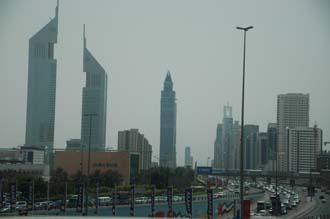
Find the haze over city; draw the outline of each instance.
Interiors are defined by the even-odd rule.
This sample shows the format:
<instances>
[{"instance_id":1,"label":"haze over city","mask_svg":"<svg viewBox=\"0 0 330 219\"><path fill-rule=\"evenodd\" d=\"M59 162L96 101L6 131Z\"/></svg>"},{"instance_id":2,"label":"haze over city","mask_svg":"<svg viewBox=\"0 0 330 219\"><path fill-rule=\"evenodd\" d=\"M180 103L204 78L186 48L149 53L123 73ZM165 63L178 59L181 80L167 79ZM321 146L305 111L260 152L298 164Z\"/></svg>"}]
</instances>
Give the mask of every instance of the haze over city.
<instances>
[{"instance_id":1,"label":"haze over city","mask_svg":"<svg viewBox=\"0 0 330 219\"><path fill-rule=\"evenodd\" d=\"M276 122L276 113L277 95L283 93L310 93L310 127L316 123L323 131L323 141L330 140L329 102L330 36L330 1L323 1L243 1L226 2L222 1L75 1L60 1L58 41L55 47L55 57L57 61L57 82L55 128L55 148L65 148L65 141L71 138L80 138L80 133L82 90L85 78L82 67L83 35L83 24L86 24L87 45L103 66L108 75L108 96L106 146L117 150L117 134L119 130L136 128L148 138L153 148L153 155L159 155L160 101L160 94L167 71L170 69L177 100L177 165L183 165L184 147L190 146L195 160L200 164L206 164L207 157L213 158L213 150L217 124L221 122L223 115L223 106L228 103L233 107L233 119L240 121L243 35L236 30L236 26L253 25L254 29L250 31L247 38L246 89L245 124L260 124L260 131L265 130L269 122ZM1 104L0 115L0 147L13 147L24 144L26 113L28 58L28 39L54 16L55 1L12 1L0 0L0 70L2 77L0 81Z\"/></svg>"}]
</instances>

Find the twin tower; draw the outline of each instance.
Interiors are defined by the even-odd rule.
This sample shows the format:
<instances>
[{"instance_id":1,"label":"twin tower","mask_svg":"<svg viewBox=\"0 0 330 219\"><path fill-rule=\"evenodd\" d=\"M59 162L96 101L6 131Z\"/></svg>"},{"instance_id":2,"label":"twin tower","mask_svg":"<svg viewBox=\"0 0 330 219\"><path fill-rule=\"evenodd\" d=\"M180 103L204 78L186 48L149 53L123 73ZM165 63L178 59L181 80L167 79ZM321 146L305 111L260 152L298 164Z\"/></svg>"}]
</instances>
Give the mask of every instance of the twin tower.
<instances>
[{"instance_id":1,"label":"twin tower","mask_svg":"<svg viewBox=\"0 0 330 219\"><path fill-rule=\"evenodd\" d=\"M54 57L54 46L57 42L58 28L58 1L57 3L55 17L33 36L29 40L28 84L25 146L37 146L46 148L47 159L51 170L53 166L54 138L56 88L57 61ZM83 88L82 101L81 136L81 143L82 149L86 149L90 143L92 151L105 151L107 99L107 75L105 71L87 48L86 44L85 29L84 26L83 43L83 70L86 74L86 84ZM176 99L170 72L168 72L164 84L164 88L161 93L160 145L160 165L173 168L176 168Z\"/></svg>"},{"instance_id":2,"label":"twin tower","mask_svg":"<svg viewBox=\"0 0 330 219\"><path fill-rule=\"evenodd\" d=\"M54 136L56 88L57 61L54 57L54 44L57 43L58 27L58 1L57 3L55 17L33 36L29 40L28 84L25 144L25 146L34 146L45 147L49 166L51 171L53 166ZM104 69L97 61L86 46L85 28L84 27L83 48L83 71L86 72L86 83L84 88L83 86L82 103L81 134L81 140L82 148L87 148L90 142L93 151L101 151L105 149L107 98L107 75Z\"/></svg>"}]
</instances>

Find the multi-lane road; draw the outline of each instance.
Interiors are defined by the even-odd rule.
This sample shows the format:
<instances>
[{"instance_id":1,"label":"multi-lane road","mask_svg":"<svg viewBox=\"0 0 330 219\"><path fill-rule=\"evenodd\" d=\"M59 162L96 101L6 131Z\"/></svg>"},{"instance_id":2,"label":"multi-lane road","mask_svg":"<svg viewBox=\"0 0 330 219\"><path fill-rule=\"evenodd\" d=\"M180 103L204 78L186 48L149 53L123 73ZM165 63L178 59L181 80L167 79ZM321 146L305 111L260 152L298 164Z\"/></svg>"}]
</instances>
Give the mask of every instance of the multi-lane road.
<instances>
[{"instance_id":1,"label":"multi-lane road","mask_svg":"<svg viewBox=\"0 0 330 219\"><path fill-rule=\"evenodd\" d=\"M319 191L318 191L313 198L314 198L316 202L315 207L312 211L305 215L303 216L305 217L312 216L329 215L330 215L330 195L327 194L323 192ZM324 198L327 201L323 201Z\"/></svg>"}]
</instances>

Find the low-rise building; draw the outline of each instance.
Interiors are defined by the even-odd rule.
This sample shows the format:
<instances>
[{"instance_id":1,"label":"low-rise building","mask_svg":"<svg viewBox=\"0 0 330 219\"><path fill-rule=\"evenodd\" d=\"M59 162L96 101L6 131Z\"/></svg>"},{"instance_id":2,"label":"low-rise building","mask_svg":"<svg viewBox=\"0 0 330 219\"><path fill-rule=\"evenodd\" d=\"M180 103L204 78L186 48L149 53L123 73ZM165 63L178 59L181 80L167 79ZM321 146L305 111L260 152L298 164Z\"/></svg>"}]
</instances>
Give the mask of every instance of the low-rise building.
<instances>
[{"instance_id":1,"label":"low-rise building","mask_svg":"<svg viewBox=\"0 0 330 219\"><path fill-rule=\"evenodd\" d=\"M69 151L80 151L81 149L81 140L79 139L69 139L71 140L67 140L66 142L67 146L66 144L66 150Z\"/></svg>"},{"instance_id":2,"label":"low-rise building","mask_svg":"<svg viewBox=\"0 0 330 219\"><path fill-rule=\"evenodd\" d=\"M103 151L105 152L97 151L92 151L90 154L90 169L89 173L91 175L98 170L103 173L109 170L117 171L123 178L123 184L127 186L130 182L130 178L135 176L139 171L135 168L138 167L139 156L128 152L110 151ZM88 167L88 158L89 154L88 152L72 151L59 150L55 150L54 163L54 170L61 168L68 173L69 177L73 175L80 171L85 175L87 175Z\"/></svg>"},{"instance_id":3,"label":"low-rise building","mask_svg":"<svg viewBox=\"0 0 330 219\"><path fill-rule=\"evenodd\" d=\"M31 174L48 178L49 176L49 165L45 161L45 148L40 146L19 146L15 148L0 148L0 171L9 172L14 172L24 174Z\"/></svg>"}]
</instances>

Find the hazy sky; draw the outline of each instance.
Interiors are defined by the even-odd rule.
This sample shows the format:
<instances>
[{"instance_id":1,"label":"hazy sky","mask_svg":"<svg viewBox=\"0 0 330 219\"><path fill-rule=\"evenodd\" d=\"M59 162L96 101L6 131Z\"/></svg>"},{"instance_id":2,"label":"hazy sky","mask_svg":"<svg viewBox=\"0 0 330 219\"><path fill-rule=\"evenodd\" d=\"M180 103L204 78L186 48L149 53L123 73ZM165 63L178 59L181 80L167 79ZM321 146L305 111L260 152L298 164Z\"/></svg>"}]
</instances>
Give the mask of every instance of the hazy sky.
<instances>
[{"instance_id":1,"label":"hazy sky","mask_svg":"<svg viewBox=\"0 0 330 219\"><path fill-rule=\"evenodd\" d=\"M310 126L314 125L315 121L324 132L324 140L330 140L330 1L227 1L155 0L143 1L108 0L86 1L60 1L58 42L55 47L55 56L58 60L55 132L55 148L65 148L67 138L80 138L82 89L85 76L82 70L82 26L86 23L87 46L108 73L108 95L107 146L117 148L117 131L136 127L143 133L153 146L154 155L159 156L160 114L160 94L167 70L171 71L177 98L177 148L178 164L182 165L184 161L184 146L191 146L193 156L201 165L205 165L209 155L213 160L213 146L216 135L216 125L222 120L224 104L228 103L233 106L233 115L235 120L240 120L243 34L235 29L236 26L254 25L254 29L247 34L246 96L245 123L260 125L260 131L266 130L268 122L276 122L276 108L277 94L295 92L310 93ZM55 15L56 0L0 0L0 147L13 147L24 143L25 134L28 64L28 39Z\"/></svg>"}]
</instances>

